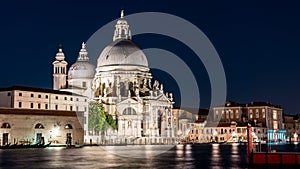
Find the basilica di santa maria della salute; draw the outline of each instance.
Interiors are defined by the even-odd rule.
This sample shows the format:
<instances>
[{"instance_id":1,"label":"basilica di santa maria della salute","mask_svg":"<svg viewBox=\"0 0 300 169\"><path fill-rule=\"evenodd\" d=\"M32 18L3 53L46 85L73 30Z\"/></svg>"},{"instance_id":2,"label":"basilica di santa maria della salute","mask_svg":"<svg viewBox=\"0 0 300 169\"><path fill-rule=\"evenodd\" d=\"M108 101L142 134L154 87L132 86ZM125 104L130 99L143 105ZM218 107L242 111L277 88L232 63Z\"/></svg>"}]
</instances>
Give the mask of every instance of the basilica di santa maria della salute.
<instances>
[{"instance_id":1,"label":"basilica di santa maria della salute","mask_svg":"<svg viewBox=\"0 0 300 169\"><path fill-rule=\"evenodd\" d=\"M77 61L71 65L67 73L67 63L65 60L65 55L60 47L53 63L53 89L62 91L71 92L75 94L86 96L90 102L100 103L104 108L104 112L112 116L117 122L117 130L106 133L106 137L112 138L118 140L133 140L139 143L145 143L149 141L149 138L153 138L158 143L165 138L174 138L176 134L174 130L175 121L172 113L173 103L174 105L172 93L165 93L163 87L158 81L154 80L150 72L147 58L141 49L133 43L128 23L125 19L122 10L121 16L116 23L112 43L105 47L98 58L96 67L90 63L85 43L83 43ZM97 143L99 139L103 139L96 133L90 131L87 124L88 118L88 110L85 110L85 123L84 127L85 133L85 140L92 140Z\"/></svg>"}]
</instances>

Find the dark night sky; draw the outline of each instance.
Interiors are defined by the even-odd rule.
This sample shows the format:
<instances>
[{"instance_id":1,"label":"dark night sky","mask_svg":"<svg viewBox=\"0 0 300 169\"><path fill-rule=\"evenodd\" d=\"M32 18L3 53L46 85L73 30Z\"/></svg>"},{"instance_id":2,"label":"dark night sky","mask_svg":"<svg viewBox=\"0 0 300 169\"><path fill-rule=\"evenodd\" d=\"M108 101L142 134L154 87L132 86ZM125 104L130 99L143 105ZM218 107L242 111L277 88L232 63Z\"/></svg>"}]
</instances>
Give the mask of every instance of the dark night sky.
<instances>
[{"instance_id":1,"label":"dark night sky","mask_svg":"<svg viewBox=\"0 0 300 169\"><path fill-rule=\"evenodd\" d=\"M242 102L248 102L256 100L268 101L283 107L285 113L294 114L300 112L300 88L300 65L300 54L299 50L300 44L300 5L290 2L281 2L273 1L248 3L236 1L217 2L211 1L191 1L185 2L177 0L151 1L124 0L114 1L62 1L58 0L44 1L1 1L0 8L0 16L1 20L0 33L1 60L0 73L0 87L17 85L52 88L52 64L59 44L62 44L69 66L75 61L82 41L86 41L92 34L108 22L118 18L121 9L125 9L125 14L131 14L139 12L161 12L173 14L185 19L194 24L205 33L212 43L220 56L225 70L227 82L227 100ZM133 39L141 48L156 47L172 51L183 58L192 68L198 82L201 94L201 107L208 107L210 100L210 86L207 74L200 61L196 64L192 58L193 53L183 45L169 38L155 35L138 35ZM165 84L165 90L177 90L175 85L166 85L172 80L165 77L162 72L153 70L154 76ZM180 50L173 45L181 46Z\"/></svg>"}]
</instances>

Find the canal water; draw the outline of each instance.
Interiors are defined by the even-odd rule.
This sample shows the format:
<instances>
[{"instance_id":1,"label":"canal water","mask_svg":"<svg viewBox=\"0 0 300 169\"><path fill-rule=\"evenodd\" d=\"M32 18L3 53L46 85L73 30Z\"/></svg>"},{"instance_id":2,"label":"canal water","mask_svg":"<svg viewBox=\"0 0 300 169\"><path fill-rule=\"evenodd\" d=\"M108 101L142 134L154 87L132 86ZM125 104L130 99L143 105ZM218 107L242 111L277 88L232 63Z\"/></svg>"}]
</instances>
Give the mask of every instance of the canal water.
<instances>
[{"instance_id":1,"label":"canal water","mask_svg":"<svg viewBox=\"0 0 300 169\"><path fill-rule=\"evenodd\" d=\"M140 146L126 146L104 147L98 146L78 148L60 148L56 147L29 149L0 149L0 168L11 169L15 169L20 168L24 169L28 168L37 169L76 169L119 168L193 168L211 168L215 169L222 168L247 168L247 149L246 145L232 144L203 144L199 145L187 145L165 146L146 145ZM300 145L288 144L290 145L273 145L272 150L283 151L287 150L292 151L300 151Z\"/></svg>"}]
</instances>

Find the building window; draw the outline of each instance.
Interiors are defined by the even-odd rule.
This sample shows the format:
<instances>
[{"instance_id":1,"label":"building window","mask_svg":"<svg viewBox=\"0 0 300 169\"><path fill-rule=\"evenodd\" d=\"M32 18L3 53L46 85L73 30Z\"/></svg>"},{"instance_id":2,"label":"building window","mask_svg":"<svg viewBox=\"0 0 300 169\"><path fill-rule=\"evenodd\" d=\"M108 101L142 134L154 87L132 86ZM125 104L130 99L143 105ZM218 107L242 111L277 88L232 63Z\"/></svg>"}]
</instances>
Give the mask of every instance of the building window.
<instances>
[{"instance_id":1,"label":"building window","mask_svg":"<svg viewBox=\"0 0 300 169\"><path fill-rule=\"evenodd\" d=\"M80 110L79 109L78 105L77 107L76 105L76 111Z\"/></svg>"},{"instance_id":2,"label":"building window","mask_svg":"<svg viewBox=\"0 0 300 169\"><path fill-rule=\"evenodd\" d=\"M8 123L3 123L1 127L2 128L11 128L10 124Z\"/></svg>"},{"instance_id":3,"label":"building window","mask_svg":"<svg viewBox=\"0 0 300 169\"><path fill-rule=\"evenodd\" d=\"M85 99L85 102L87 102L87 99Z\"/></svg>"},{"instance_id":4,"label":"building window","mask_svg":"<svg viewBox=\"0 0 300 169\"><path fill-rule=\"evenodd\" d=\"M58 96L56 96L55 99L58 100Z\"/></svg>"},{"instance_id":5,"label":"building window","mask_svg":"<svg viewBox=\"0 0 300 169\"><path fill-rule=\"evenodd\" d=\"M123 115L136 115L136 112L133 108L129 107L125 109L124 108Z\"/></svg>"},{"instance_id":6,"label":"building window","mask_svg":"<svg viewBox=\"0 0 300 169\"><path fill-rule=\"evenodd\" d=\"M45 104L45 109L48 109L48 104Z\"/></svg>"},{"instance_id":7,"label":"building window","mask_svg":"<svg viewBox=\"0 0 300 169\"><path fill-rule=\"evenodd\" d=\"M41 104L39 102L38 104L38 109L42 108L41 107Z\"/></svg>"},{"instance_id":8,"label":"building window","mask_svg":"<svg viewBox=\"0 0 300 169\"><path fill-rule=\"evenodd\" d=\"M266 114L265 109L262 109L262 118L265 118L266 116Z\"/></svg>"},{"instance_id":9,"label":"building window","mask_svg":"<svg viewBox=\"0 0 300 169\"><path fill-rule=\"evenodd\" d=\"M76 98L76 101L79 101L79 98Z\"/></svg>"},{"instance_id":10,"label":"building window","mask_svg":"<svg viewBox=\"0 0 300 169\"><path fill-rule=\"evenodd\" d=\"M19 93L19 96L22 96L22 93Z\"/></svg>"},{"instance_id":11,"label":"building window","mask_svg":"<svg viewBox=\"0 0 300 169\"><path fill-rule=\"evenodd\" d=\"M48 99L48 95L45 95L45 98Z\"/></svg>"},{"instance_id":12,"label":"building window","mask_svg":"<svg viewBox=\"0 0 300 169\"><path fill-rule=\"evenodd\" d=\"M34 97L34 94L31 94L31 97Z\"/></svg>"},{"instance_id":13,"label":"building window","mask_svg":"<svg viewBox=\"0 0 300 169\"><path fill-rule=\"evenodd\" d=\"M71 105L70 107L70 111L73 111L73 107Z\"/></svg>"},{"instance_id":14,"label":"building window","mask_svg":"<svg viewBox=\"0 0 300 169\"><path fill-rule=\"evenodd\" d=\"M84 111L87 111L87 107L84 107Z\"/></svg>"},{"instance_id":15,"label":"building window","mask_svg":"<svg viewBox=\"0 0 300 169\"><path fill-rule=\"evenodd\" d=\"M251 113L250 111L249 118L253 118L253 116L252 111Z\"/></svg>"},{"instance_id":16,"label":"building window","mask_svg":"<svg viewBox=\"0 0 300 169\"><path fill-rule=\"evenodd\" d=\"M230 111L230 118L233 119L234 117L233 111L231 109Z\"/></svg>"},{"instance_id":17,"label":"building window","mask_svg":"<svg viewBox=\"0 0 300 169\"><path fill-rule=\"evenodd\" d=\"M11 93L9 92L8 91L7 96L11 96Z\"/></svg>"},{"instance_id":18,"label":"building window","mask_svg":"<svg viewBox=\"0 0 300 169\"><path fill-rule=\"evenodd\" d=\"M276 120L277 120L277 111L275 110L273 110L273 119Z\"/></svg>"},{"instance_id":19,"label":"building window","mask_svg":"<svg viewBox=\"0 0 300 169\"><path fill-rule=\"evenodd\" d=\"M198 134L198 130L196 130L196 134Z\"/></svg>"},{"instance_id":20,"label":"building window","mask_svg":"<svg viewBox=\"0 0 300 169\"><path fill-rule=\"evenodd\" d=\"M41 98L41 95L39 93L38 98Z\"/></svg>"},{"instance_id":21,"label":"building window","mask_svg":"<svg viewBox=\"0 0 300 169\"><path fill-rule=\"evenodd\" d=\"M65 127L65 129L73 129L72 125L70 124L66 124Z\"/></svg>"},{"instance_id":22,"label":"building window","mask_svg":"<svg viewBox=\"0 0 300 169\"><path fill-rule=\"evenodd\" d=\"M70 101L73 101L73 98L71 96Z\"/></svg>"},{"instance_id":23,"label":"building window","mask_svg":"<svg viewBox=\"0 0 300 169\"><path fill-rule=\"evenodd\" d=\"M236 119L239 119L239 111L237 109L235 115L236 115Z\"/></svg>"},{"instance_id":24,"label":"building window","mask_svg":"<svg viewBox=\"0 0 300 169\"><path fill-rule=\"evenodd\" d=\"M256 118L259 118L259 112L256 112L256 116L255 114Z\"/></svg>"},{"instance_id":25,"label":"building window","mask_svg":"<svg viewBox=\"0 0 300 169\"><path fill-rule=\"evenodd\" d=\"M23 107L22 106L22 102L17 103L19 104L19 108Z\"/></svg>"},{"instance_id":26,"label":"building window","mask_svg":"<svg viewBox=\"0 0 300 169\"><path fill-rule=\"evenodd\" d=\"M58 110L58 105L55 105L55 109Z\"/></svg>"},{"instance_id":27,"label":"building window","mask_svg":"<svg viewBox=\"0 0 300 169\"><path fill-rule=\"evenodd\" d=\"M31 108L34 108L34 104L32 102L31 104Z\"/></svg>"},{"instance_id":28,"label":"building window","mask_svg":"<svg viewBox=\"0 0 300 169\"><path fill-rule=\"evenodd\" d=\"M35 129L44 129L44 126L40 123L39 123L35 125Z\"/></svg>"},{"instance_id":29,"label":"building window","mask_svg":"<svg viewBox=\"0 0 300 169\"><path fill-rule=\"evenodd\" d=\"M221 118L224 119L225 118L224 111L223 109L222 111Z\"/></svg>"},{"instance_id":30,"label":"building window","mask_svg":"<svg viewBox=\"0 0 300 169\"><path fill-rule=\"evenodd\" d=\"M67 100L67 97L64 97L64 100Z\"/></svg>"},{"instance_id":31,"label":"building window","mask_svg":"<svg viewBox=\"0 0 300 169\"><path fill-rule=\"evenodd\" d=\"M217 110L216 112L216 119L220 118L219 117L219 114Z\"/></svg>"},{"instance_id":32,"label":"building window","mask_svg":"<svg viewBox=\"0 0 300 169\"><path fill-rule=\"evenodd\" d=\"M86 88L84 87L86 87L86 82L82 82L82 87Z\"/></svg>"},{"instance_id":33,"label":"building window","mask_svg":"<svg viewBox=\"0 0 300 169\"><path fill-rule=\"evenodd\" d=\"M273 129L276 130L278 129L278 123L279 122L275 121L273 123Z\"/></svg>"},{"instance_id":34,"label":"building window","mask_svg":"<svg viewBox=\"0 0 300 169\"><path fill-rule=\"evenodd\" d=\"M229 113L226 109L226 119L229 119Z\"/></svg>"},{"instance_id":35,"label":"building window","mask_svg":"<svg viewBox=\"0 0 300 169\"><path fill-rule=\"evenodd\" d=\"M194 132L194 130L191 130L192 135Z\"/></svg>"}]
</instances>

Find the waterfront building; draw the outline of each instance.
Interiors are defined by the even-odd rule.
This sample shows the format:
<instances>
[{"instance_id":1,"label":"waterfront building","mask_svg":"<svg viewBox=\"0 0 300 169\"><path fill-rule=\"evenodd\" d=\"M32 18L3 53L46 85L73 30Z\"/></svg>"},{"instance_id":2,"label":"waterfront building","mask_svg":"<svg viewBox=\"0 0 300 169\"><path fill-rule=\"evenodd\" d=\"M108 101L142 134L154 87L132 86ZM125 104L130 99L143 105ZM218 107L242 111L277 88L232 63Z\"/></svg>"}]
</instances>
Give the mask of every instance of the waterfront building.
<instances>
[{"instance_id":1,"label":"waterfront building","mask_svg":"<svg viewBox=\"0 0 300 169\"><path fill-rule=\"evenodd\" d=\"M283 126L282 109L278 106L265 102L252 102L247 104L243 104L234 102L226 102L224 105L212 108L212 113L208 114L207 112L207 117L202 120L198 120L190 125L189 133L186 135L186 139L190 142L196 143L217 142L243 142L247 140L247 134L246 132L247 124L250 123L252 127L252 131L253 141L285 141L286 139L285 131Z\"/></svg>"},{"instance_id":2,"label":"waterfront building","mask_svg":"<svg viewBox=\"0 0 300 169\"><path fill-rule=\"evenodd\" d=\"M295 125L295 132L293 136L295 141L300 141L299 136L300 138L300 114L296 114L294 119Z\"/></svg>"},{"instance_id":3,"label":"waterfront building","mask_svg":"<svg viewBox=\"0 0 300 169\"><path fill-rule=\"evenodd\" d=\"M0 108L0 145L25 144L23 145L32 144L46 144L51 143L51 145L66 145L83 144L84 133L80 121L83 121L83 112L79 112L62 110L54 110L46 109L42 110L23 108Z\"/></svg>"},{"instance_id":4,"label":"waterfront building","mask_svg":"<svg viewBox=\"0 0 300 169\"><path fill-rule=\"evenodd\" d=\"M283 114L283 117L284 127L286 131L287 142L288 141L293 142L298 141L299 128L298 119L298 115L295 115Z\"/></svg>"},{"instance_id":5,"label":"waterfront building","mask_svg":"<svg viewBox=\"0 0 300 169\"><path fill-rule=\"evenodd\" d=\"M0 123L3 125L3 129L1 130L2 140L7 140L1 143L13 143L12 139L22 139L29 138L33 144L32 140L39 140L40 137L45 137L45 141L53 141L60 144L65 143L66 135L62 134L57 141L49 139L50 135L49 131L53 131L53 126L63 125L70 125L76 132L69 134L70 137L74 136L81 145L84 141L83 138L83 134L88 132L79 126L85 126L87 122L84 116L84 112L86 112L88 108L88 102L87 97L68 92L49 89L21 86L14 86L6 88L0 88L0 104L2 115ZM35 127L30 127L30 125L35 125L40 123L45 131L36 133ZM10 125L9 129L5 128L6 123ZM58 126L60 127L67 127L65 126ZM82 138L80 137L82 132Z\"/></svg>"},{"instance_id":6,"label":"waterfront building","mask_svg":"<svg viewBox=\"0 0 300 169\"><path fill-rule=\"evenodd\" d=\"M76 111L85 111L88 107L88 102L87 97L64 91L61 91L43 88L39 88L24 86L12 86L5 88L0 88L0 99L1 97L0 107L11 108L24 109L28 109L53 110Z\"/></svg>"}]
</instances>

